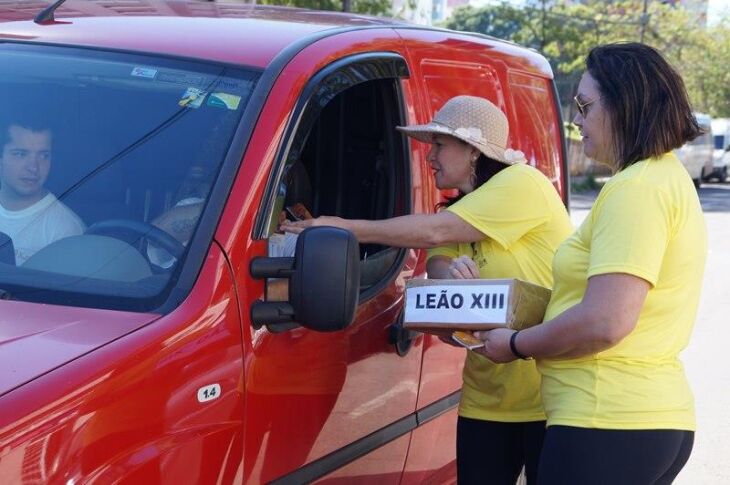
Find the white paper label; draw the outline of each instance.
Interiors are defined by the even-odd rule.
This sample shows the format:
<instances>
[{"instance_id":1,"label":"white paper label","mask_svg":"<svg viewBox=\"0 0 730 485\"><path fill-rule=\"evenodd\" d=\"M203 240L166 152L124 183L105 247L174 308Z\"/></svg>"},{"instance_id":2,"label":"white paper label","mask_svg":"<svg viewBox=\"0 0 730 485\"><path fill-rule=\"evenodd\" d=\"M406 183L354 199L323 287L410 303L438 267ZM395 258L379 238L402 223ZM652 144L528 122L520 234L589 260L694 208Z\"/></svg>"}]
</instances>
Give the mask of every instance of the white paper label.
<instances>
[{"instance_id":1,"label":"white paper label","mask_svg":"<svg viewBox=\"0 0 730 485\"><path fill-rule=\"evenodd\" d=\"M421 286L408 288L406 292L406 300L405 321L411 323L506 323L510 285L444 285L442 286Z\"/></svg>"},{"instance_id":2,"label":"white paper label","mask_svg":"<svg viewBox=\"0 0 730 485\"><path fill-rule=\"evenodd\" d=\"M219 398L221 394L221 388L219 384L213 384L200 388L197 393L197 400L201 403L213 400Z\"/></svg>"},{"instance_id":3,"label":"white paper label","mask_svg":"<svg viewBox=\"0 0 730 485\"><path fill-rule=\"evenodd\" d=\"M269 257L293 257L295 253L297 239L298 235L291 233L286 233L284 234L273 234L269 237L268 244L268 253Z\"/></svg>"}]
</instances>

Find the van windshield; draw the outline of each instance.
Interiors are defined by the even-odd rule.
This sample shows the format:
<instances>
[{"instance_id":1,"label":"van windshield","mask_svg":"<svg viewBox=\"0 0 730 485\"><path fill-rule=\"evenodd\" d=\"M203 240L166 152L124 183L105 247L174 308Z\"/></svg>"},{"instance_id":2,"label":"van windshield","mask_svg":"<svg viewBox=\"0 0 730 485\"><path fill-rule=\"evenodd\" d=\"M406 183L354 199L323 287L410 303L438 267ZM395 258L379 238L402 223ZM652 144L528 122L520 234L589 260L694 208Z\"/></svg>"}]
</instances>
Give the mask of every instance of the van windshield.
<instances>
[{"instance_id":1,"label":"van windshield","mask_svg":"<svg viewBox=\"0 0 730 485\"><path fill-rule=\"evenodd\" d=\"M192 238L239 121L261 71L211 64L93 50L0 43L0 88L4 94L0 120L0 297L18 300L126 310L150 310L150 301L166 293L186 259L188 241Z\"/></svg>"}]
</instances>

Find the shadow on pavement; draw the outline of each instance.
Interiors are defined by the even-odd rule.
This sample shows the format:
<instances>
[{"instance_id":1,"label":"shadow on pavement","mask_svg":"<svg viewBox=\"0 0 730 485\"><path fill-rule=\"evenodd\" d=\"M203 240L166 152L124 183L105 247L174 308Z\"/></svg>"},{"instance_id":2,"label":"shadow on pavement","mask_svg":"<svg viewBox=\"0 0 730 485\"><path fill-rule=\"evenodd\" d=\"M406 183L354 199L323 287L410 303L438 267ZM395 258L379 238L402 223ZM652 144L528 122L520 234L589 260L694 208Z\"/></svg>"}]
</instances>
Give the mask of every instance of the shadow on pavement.
<instances>
[{"instance_id":1,"label":"shadow on pavement","mask_svg":"<svg viewBox=\"0 0 730 485\"><path fill-rule=\"evenodd\" d=\"M700 199L704 212L730 212L730 184L703 184L699 191Z\"/></svg>"},{"instance_id":2,"label":"shadow on pavement","mask_svg":"<svg viewBox=\"0 0 730 485\"><path fill-rule=\"evenodd\" d=\"M585 192L573 193L570 194L570 204L569 206L571 211L576 210L589 210L592 206L598 194L598 191L583 191Z\"/></svg>"},{"instance_id":3,"label":"shadow on pavement","mask_svg":"<svg viewBox=\"0 0 730 485\"><path fill-rule=\"evenodd\" d=\"M724 184L714 183L712 184L704 183L698 192L702 206L704 212L730 212L730 184ZM584 191L586 192L570 193L570 210L589 210L597 197L599 191Z\"/></svg>"}]
</instances>

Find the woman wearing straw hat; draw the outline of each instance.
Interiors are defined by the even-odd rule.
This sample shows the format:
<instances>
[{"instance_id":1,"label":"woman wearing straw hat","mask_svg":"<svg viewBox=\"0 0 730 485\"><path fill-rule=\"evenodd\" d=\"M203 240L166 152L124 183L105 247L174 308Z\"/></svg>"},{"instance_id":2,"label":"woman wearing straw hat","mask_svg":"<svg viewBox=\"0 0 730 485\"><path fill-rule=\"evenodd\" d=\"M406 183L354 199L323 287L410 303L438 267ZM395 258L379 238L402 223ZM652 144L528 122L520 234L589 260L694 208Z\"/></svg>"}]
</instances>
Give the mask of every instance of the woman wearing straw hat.
<instances>
[{"instance_id":1,"label":"woman wearing straw hat","mask_svg":"<svg viewBox=\"0 0 730 485\"><path fill-rule=\"evenodd\" d=\"M439 189L458 189L460 195L446 204L446 209L435 214L415 214L374 221L325 217L282 224L283 231L298 232L309 226L322 225L341 227L353 232L360 242L412 248L429 248L428 273L433 278L519 278L548 287L552 286L551 260L557 247L572 231L570 220L555 188L541 172L525 163L523 153L507 148L508 120L502 111L486 99L470 96L459 96L448 100L429 124L397 128L407 135L432 145L427 158L434 172L435 184ZM469 351L464 370L464 381L457 432L457 466L459 483L514 484L522 466L526 467L529 482L534 482L545 424L539 389L539 377L533 361L519 360L507 365L495 364L477 353Z\"/></svg>"}]
</instances>

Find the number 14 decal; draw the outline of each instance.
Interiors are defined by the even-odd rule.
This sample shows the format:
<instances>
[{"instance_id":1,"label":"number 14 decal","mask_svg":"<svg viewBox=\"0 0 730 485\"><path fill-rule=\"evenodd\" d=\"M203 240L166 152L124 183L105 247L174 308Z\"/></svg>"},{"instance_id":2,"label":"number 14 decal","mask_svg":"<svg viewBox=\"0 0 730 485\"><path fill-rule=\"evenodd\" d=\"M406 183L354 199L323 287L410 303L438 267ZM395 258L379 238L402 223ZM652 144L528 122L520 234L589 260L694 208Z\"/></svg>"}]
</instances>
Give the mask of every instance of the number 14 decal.
<instances>
[{"instance_id":1,"label":"number 14 decal","mask_svg":"<svg viewBox=\"0 0 730 485\"><path fill-rule=\"evenodd\" d=\"M198 389L197 394L197 400L201 403L213 400L218 398L221 394L221 388L219 384L211 384Z\"/></svg>"}]
</instances>

